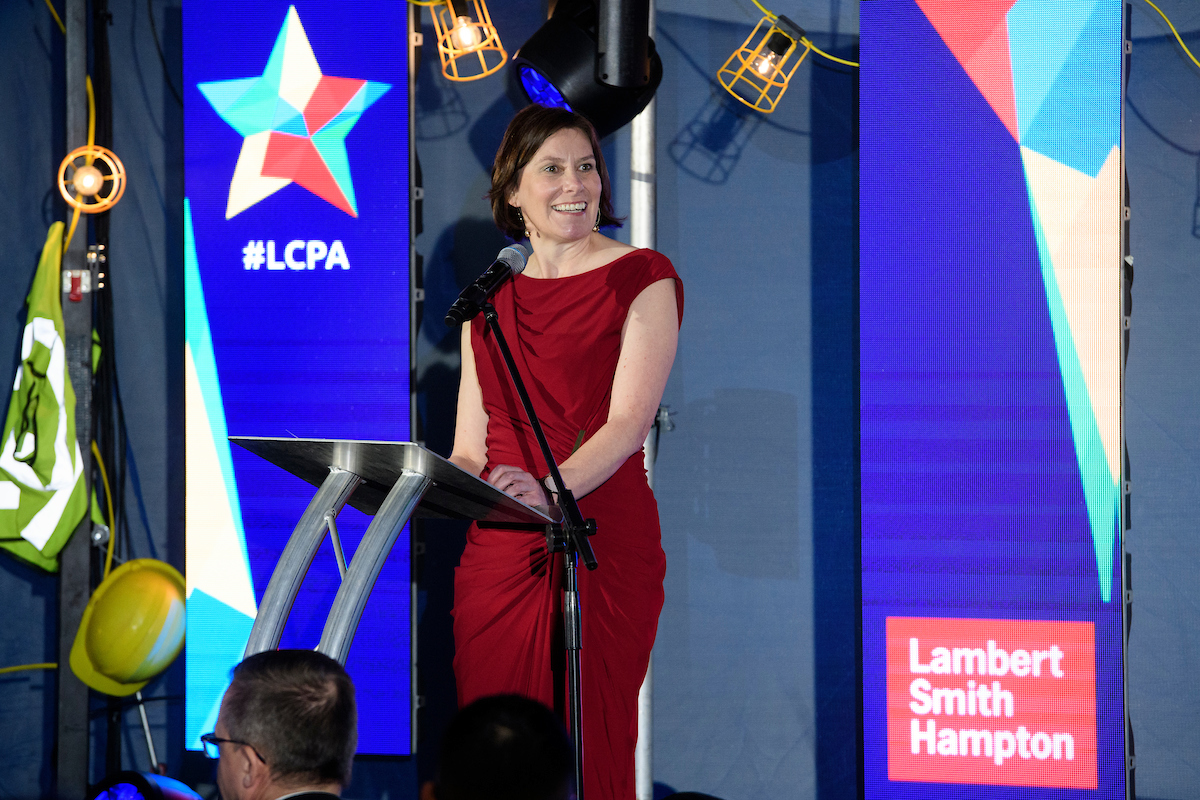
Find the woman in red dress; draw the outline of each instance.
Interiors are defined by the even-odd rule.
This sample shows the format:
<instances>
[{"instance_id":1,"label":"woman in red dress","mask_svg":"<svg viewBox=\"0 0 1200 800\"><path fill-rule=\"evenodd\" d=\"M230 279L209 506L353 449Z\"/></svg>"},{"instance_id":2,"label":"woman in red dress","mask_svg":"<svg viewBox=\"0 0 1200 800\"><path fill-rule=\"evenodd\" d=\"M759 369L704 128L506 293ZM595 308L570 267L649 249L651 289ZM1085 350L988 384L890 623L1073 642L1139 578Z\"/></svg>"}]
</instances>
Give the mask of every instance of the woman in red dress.
<instances>
[{"instance_id":1,"label":"woman in red dress","mask_svg":"<svg viewBox=\"0 0 1200 800\"><path fill-rule=\"evenodd\" d=\"M656 503L647 483L642 447L657 411L674 358L683 307L682 285L669 260L654 251L634 249L598 233L600 226L615 225L608 179L596 134L585 118L570 111L532 106L517 113L506 132L493 168L490 197L497 226L515 239L528 238L533 252L526 267L491 298L565 483L578 500L583 516L597 520L597 534L590 539L600 568L578 571L582 617L582 684L585 799L633 800L638 690L646 670L662 605L665 568ZM561 614L561 558L548 555L542 533L471 526L455 581L455 672L460 706L492 693L519 693L561 710L567 708ZM480 315L462 333L462 370L452 462L529 505L550 505L554 500L546 466L496 345Z\"/></svg>"}]
</instances>

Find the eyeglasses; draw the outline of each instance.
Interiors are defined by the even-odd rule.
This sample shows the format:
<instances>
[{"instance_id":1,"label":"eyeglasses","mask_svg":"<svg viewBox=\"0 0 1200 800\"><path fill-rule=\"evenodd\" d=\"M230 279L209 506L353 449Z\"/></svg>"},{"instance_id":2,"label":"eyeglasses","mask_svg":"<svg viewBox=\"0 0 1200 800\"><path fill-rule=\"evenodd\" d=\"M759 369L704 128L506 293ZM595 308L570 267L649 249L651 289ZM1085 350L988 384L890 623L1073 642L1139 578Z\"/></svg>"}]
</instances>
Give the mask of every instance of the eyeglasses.
<instances>
[{"instance_id":1,"label":"eyeglasses","mask_svg":"<svg viewBox=\"0 0 1200 800\"><path fill-rule=\"evenodd\" d=\"M205 734L200 737L206 757L215 760L220 758L219 744L224 743L242 745L250 748L261 761L266 765L266 761L250 743L242 741L218 737L217 737L214 732Z\"/></svg>"}]
</instances>

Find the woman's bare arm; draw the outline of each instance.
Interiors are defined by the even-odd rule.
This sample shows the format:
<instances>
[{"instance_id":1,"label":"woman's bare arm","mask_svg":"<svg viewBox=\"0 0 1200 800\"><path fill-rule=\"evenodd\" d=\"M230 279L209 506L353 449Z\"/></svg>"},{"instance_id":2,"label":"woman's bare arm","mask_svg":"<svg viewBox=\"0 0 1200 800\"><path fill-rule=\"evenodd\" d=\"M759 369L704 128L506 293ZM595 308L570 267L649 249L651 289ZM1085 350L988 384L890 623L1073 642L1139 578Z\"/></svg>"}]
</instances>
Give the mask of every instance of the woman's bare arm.
<instances>
[{"instance_id":1,"label":"woman's bare arm","mask_svg":"<svg viewBox=\"0 0 1200 800\"><path fill-rule=\"evenodd\" d=\"M487 464L486 441L488 417L484 406L471 344L471 327L469 323L462 326L461 339L461 376L457 403L455 432L453 448L449 460L462 469L478 477Z\"/></svg>"},{"instance_id":2,"label":"woman's bare arm","mask_svg":"<svg viewBox=\"0 0 1200 800\"><path fill-rule=\"evenodd\" d=\"M620 353L613 381L610 409L607 421L598 431L559 467L565 484L578 498L588 494L609 478L632 455L642 448L657 412L676 353L678 337L678 315L674 278L655 282L642 291L633 302L623 327Z\"/></svg>"},{"instance_id":3,"label":"woman's bare arm","mask_svg":"<svg viewBox=\"0 0 1200 800\"><path fill-rule=\"evenodd\" d=\"M588 494L613 475L624 462L642 447L652 425L674 360L678 337L678 315L674 279L662 279L644 289L632 303L622 330L621 348L614 376L608 420L598 431L560 466L563 482L578 498ZM486 417L468 338L464 338L463 367L454 450L451 461L468 470L478 463L477 475L486 463ZM548 501L537 478L519 467L498 464L489 474L488 481L498 488L530 505L540 505Z\"/></svg>"}]
</instances>

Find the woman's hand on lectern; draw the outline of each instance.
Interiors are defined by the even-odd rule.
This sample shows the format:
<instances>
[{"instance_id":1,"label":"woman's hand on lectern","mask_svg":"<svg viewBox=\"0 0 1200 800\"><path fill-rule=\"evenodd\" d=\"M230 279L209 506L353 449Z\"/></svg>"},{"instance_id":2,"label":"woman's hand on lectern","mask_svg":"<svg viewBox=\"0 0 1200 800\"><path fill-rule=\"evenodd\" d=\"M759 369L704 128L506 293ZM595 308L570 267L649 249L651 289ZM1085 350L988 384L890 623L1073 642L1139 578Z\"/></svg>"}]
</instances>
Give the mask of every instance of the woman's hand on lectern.
<instances>
[{"instance_id":1,"label":"woman's hand on lectern","mask_svg":"<svg viewBox=\"0 0 1200 800\"><path fill-rule=\"evenodd\" d=\"M514 466L501 464L495 467L488 476L488 482L493 486L529 506L549 506L553 504L541 482L529 472Z\"/></svg>"}]
</instances>

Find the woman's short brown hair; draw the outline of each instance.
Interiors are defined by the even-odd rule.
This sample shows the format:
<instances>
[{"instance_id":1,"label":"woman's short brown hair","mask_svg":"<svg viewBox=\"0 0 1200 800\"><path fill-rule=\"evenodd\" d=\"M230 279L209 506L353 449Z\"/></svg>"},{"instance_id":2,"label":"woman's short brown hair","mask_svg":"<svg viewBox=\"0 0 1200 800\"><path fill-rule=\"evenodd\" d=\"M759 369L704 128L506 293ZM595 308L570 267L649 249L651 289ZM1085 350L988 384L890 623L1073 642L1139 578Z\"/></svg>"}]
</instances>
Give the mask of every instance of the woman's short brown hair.
<instances>
[{"instance_id":1,"label":"woman's short brown hair","mask_svg":"<svg viewBox=\"0 0 1200 800\"><path fill-rule=\"evenodd\" d=\"M589 139L602 185L598 224L602 227L612 227L621 225L613 210L609 177L594 127L583 115L571 111L534 104L519 111L509 123L493 165L490 190L487 196L491 203L494 222L506 234L517 241L524 238L525 227L517 209L509 204L508 199L519 187L522 171L546 140L561 130L573 128L580 131Z\"/></svg>"}]
</instances>

